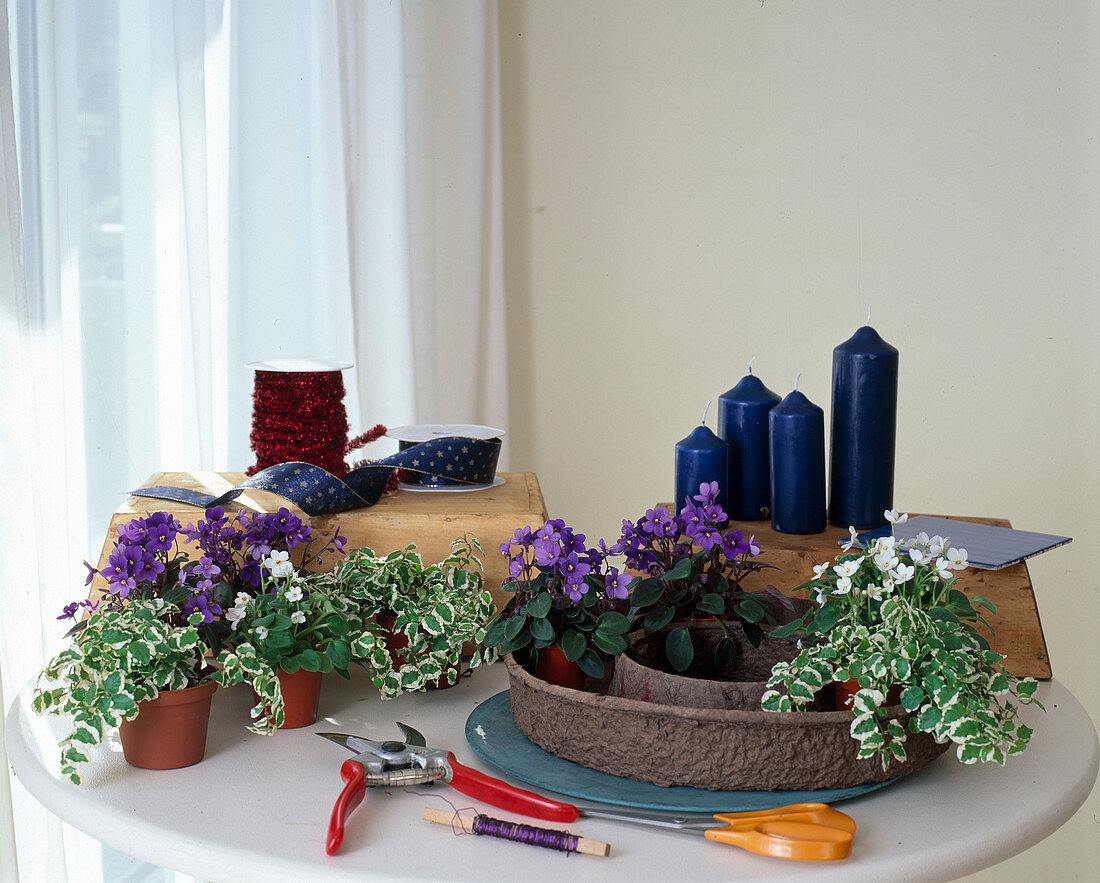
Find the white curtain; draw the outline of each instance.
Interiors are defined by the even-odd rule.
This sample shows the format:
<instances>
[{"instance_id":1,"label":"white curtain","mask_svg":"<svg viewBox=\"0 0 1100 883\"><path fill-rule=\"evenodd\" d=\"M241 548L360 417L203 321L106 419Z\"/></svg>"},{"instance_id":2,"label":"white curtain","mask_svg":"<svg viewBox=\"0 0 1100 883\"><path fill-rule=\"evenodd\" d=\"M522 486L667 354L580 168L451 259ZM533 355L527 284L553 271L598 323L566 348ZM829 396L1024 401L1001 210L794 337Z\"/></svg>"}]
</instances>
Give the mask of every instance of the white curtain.
<instances>
[{"instance_id":1,"label":"white curtain","mask_svg":"<svg viewBox=\"0 0 1100 883\"><path fill-rule=\"evenodd\" d=\"M2 0L6 59L0 78L0 395L3 408L0 461L5 503L0 509L0 685L5 707L60 643L59 607L83 593L83 559L96 560L112 510L153 472L174 469L242 470L254 460L248 446L252 360L288 357L344 359L357 365L345 375L353 434L379 422L475 422L507 427L500 217L500 147L495 3L211 0L172 3L143 0ZM0 786L0 878L27 880L137 879L142 872L115 855L102 864L96 849L43 811L15 781L10 801ZM18 850L7 848L14 827Z\"/></svg>"}]
</instances>

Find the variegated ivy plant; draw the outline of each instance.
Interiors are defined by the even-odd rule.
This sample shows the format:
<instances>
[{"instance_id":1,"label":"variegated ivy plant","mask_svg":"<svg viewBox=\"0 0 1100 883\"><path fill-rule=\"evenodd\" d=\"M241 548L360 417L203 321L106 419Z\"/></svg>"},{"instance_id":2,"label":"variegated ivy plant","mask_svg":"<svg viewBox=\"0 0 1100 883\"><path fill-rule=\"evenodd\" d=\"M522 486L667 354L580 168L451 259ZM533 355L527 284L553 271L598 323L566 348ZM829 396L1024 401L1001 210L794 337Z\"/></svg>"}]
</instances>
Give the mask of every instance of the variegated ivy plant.
<instances>
[{"instance_id":1,"label":"variegated ivy plant","mask_svg":"<svg viewBox=\"0 0 1100 883\"><path fill-rule=\"evenodd\" d=\"M471 669L495 660L496 650L481 648L486 628L494 613L493 597L485 588L481 570L483 550L475 536L463 535L452 542L449 555L439 563L425 566L414 544L380 557L366 547L353 552L330 572L311 576L311 584L325 592L336 606L358 624L359 637L351 643L353 656L362 662L384 699L426 688L442 679L453 684L458 675L464 645L471 644L478 648L468 662ZM386 646L386 631L373 620L380 614L396 615L392 631L407 637L408 645L391 655Z\"/></svg>"},{"instance_id":2,"label":"variegated ivy plant","mask_svg":"<svg viewBox=\"0 0 1100 883\"><path fill-rule=\"evenodd\" d=\"M1033 731L1021 722L1013 698L1022 705L1035 703L1036 680L1011 678L1002 668L1003 656L993 651L974 625L984 620L977 606L996 612L988 601L977 596L970 598L956 588L956 572L967 567L966 550L951 548L946 538L921 536L905 545L885 536L866 549L855 549L855 529L851 541L834 564L815 567L815 578L804 585L813 591L821 607L775 634L804 627L807 633L796 659L775 665L761 704L765 711L802 710L820 689L833 682L858 681L859 689L853 699L851 733L859 744L858 758L878 757L886 770L892 761L905 761L907 730L885 702L891 686L899 689L901 707L908 713L908 731L930 733L938 743L954 742L960 762L1005 762L1007 756L1024 751ZM894 524L907 519L892 510L884 514Z\"/></svg>"},{"instance_id":3,"label":"variegated ivy plant","mask_svg":"<svg viewBox=\"0 0 1100 883\"><path fill-rule=\"evenodd\" d=\"M93 613L73 635L72 643L51 660L39 677L32 701L35 712L69 715L73 731L61 741L61 775L79 785L83 780L77 765L89 762L89 749L103 741L119 725L138 716L141 702L157 698L161 691L192 687L209 680L225 686L249 681L259 698L251 713L256 722L248 729L270 735L283 720L283 703L275 671L259 657L251 644L242 643L217 655L215 668L208 667L204 658L207 651L196 628L204 619L201 611L192 612L183 626L172 623L180 620L180 609L163 598L130 598L125 604L108 606Z\"/></svg>"}]
</instances>

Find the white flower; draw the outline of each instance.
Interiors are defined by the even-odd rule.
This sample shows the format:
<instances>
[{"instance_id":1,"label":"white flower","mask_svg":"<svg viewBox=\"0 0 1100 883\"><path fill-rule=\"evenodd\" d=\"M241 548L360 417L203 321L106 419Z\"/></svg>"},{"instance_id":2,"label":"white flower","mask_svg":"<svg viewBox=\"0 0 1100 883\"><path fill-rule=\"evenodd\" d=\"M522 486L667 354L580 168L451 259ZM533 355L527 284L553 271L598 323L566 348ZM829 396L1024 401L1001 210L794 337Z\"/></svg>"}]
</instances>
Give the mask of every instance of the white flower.
<instances>
[{"instance_id":1,"label":"white flower","mask_svg":"<svg viewBox=\"0 0 1100 883\"><path fill-rule=\"evenodd\" d=\"M894 524L900 524L905 522L908 518L908 514L900 514L894 509L884 510L884 516L889 523Z\"/></svg>"},{"instance_id":2,"label":"white flower","mask_svg":"<svg viewBox=\"0 0 1100 883\"><path fill-rule=\"evenodd\" d=\"M838 578L836 586L836 592L839 594L848 594L852 588L852 582L850 576L842 576Z\"/></svg>"},{"instance_id":3,"label":"white flower","mask_svg":"<svg viewBox=\"0 0 1100 883\"><path fill-rule=\"evenodd\" d=\"M929 560L921 549L913 547L915 548L909 548L908 553L914 564L921 565L928 563Z\"/></svg>"},{"instance_id":4,"label":"white flower","mask_svg":"<svg viewBox=\"0 0 1100 883\"><path fill-rule=\"evenodd\" d=\"M946 541L943 537L936 535L930 539L927 550L930 557L935 557L940 555L944 550L946 545Z\"/></svg>"},{"instance_id":5,"label":"white flower","mask_svg":"<svg viewBox=\"0 0 1100 883\"><path fill-rule=\"evenodd\" d=\"M261 640L265 640L268 636L268 631L266 627L261 626L257 626L254 630L255 635Z\"/></svg>"},{"instance_id":6,"label":"white flower","mask_svg":"<svg viewBox=\"0 0 1100 883\"><path fill-rule=\"evenodd\" d=\"M246 609L242 606L238 606L229 609L225 614L226 620L230 622L232 630L235 631L238 627Z\"/></svg>"},{"instance_id":7,"label":"white flower","mask_svg":"<svg viewBox=\"0 0 1100 883\"><path fill-rule=\"evenodd\" d=\"M953 570L965 570L968 566L968 557L966 549L957 549L952 547L948 551L946 557Z\"/></svg>"},{"instance_id":8,"label":"white flower","mask_svg":"<svg viewBox=\"0 0 1100 883\"><path fill-rule=\"evenodd\" d=\"M234 603L236 607L244 608L252 599L250 595L242 591L237 593Z\"/></svg>"},{"instance_id":9,"label":"white flower","mask_svg":"<svg viewBox=\"0 0 1100 883\"><path fill-rule=\"evenodd\" d=\"M850 526L849 531L850 537L848 542L842 546L842 551L845 552L849 551L853 546L857 545L857 531L854 526Z\"/></svg>"},{"instance_id":10,"label":"white flower","mask_svg":"<svg viewBox=\"0 0 1100 883\"><path fill-rule=\"evenodd\" d=\"M927 532L921 531L915 538L915 543L926 549L927 549L930 543L930 539Z\"/></svg>"},{"instance_id":11,"label":"white flower","mask_svg":"<svg viewBox=\"0 0 1100 883\"><path fill-rule=\"evenodd\" d=\"M301 585L293 584L286 588L284 595L287 601L294 602L301 600L303 597L303 592L300 586Z\"/></svg>"},{"instance_id":12,"label":"white flower","mask_svg":"<svg viewBox=\"0 0 1100 883\"><path fill-rule=\"evenodd\" d=\"M857 558L841 562L833 567L834 572L840 577L851 577L857 573L863 560L863 556Z\"/></svg>"},{"instance_id":13,"label":"white flower","mask_svg":"<svg viewBox=\"0 0 1100 883\"><path fill-rule=\"evenodd\" d=\"M885 587L874 584L869 584L866 589L868 596L875 600L882 600L886 593Z\"/></svg>"},{"instance_id":14,"label":"white flower","mask_svg":"<svg viewBox=\"0 0 1100 883\"><path fill-rule=\"evenodd\" d=\"M892 536L878 538L873 546L873 550L876 555L886 551L895 552L897 544L897 539Z\"/></svg>"},{"instance_id":15,"label":"white flower","mask_svg":"<svg viewBox=\"0 0 1100 883\"><path fill-rule=\"evenodd\" d=\"M952 571L950 563L946 558L940 557L935 561L936 574L945 581L950 579L952 575Z\"/></svg>"},{"instance_id":16,"label":"white flower","mask_svg":"<svg viewBox=\"0 0 1100 883\"><path fill-rule=\"evenodd\" d=\"M884 593L889 593L893 591L895 587L895 582L892 577L888 577L883 580L881 587Z\"/></svg>"},{"instance_id":17,"label":"white flower","mask_svg":"<svg viewBox=\"0 0 1100 883\"><path fill-rule=\"evenodd\" d=\"M814 580L820 580L826 575L830 566L828 562L827 562L813 566Z\"/></svg>"},{"instance_id":18,"label":"white flower","mask_svg":"<svg viewBox=\"0 0 1100 883\"><path fill-rule=\"evenodd\" d=\"M893 570L891 575L897 584L904 583L913 577L915 570L913 566L900 563Z\"/></svg>"},{"instance_id":19,"label":"white flower","mask_svg":"<svg viewBox=\"0 0 1100 883\"><path fill-rule=\"evenodd\" d=\"M892 549L886 549L876 555L874 561L879 570L886 574L899 565L899 559Z\"/></svg>"},{"instance_id":20,"label":"white flower","mask_svg":"<svg viewBox=\"0 0 1100 883\"><path fill-rule=\"evenodd\" d=\"M290 619L292 623L300 624L305 622L305 614L301 611L296 611L291 614Z\"/></svg>"},{"instance_id":21,"label":"white flower","mask_svg":"<svg viewBox=\"0 0 1100 883\"><path fill-rule=\"evenodd\" d=\"M289 560L289 553L285 551L277 550L271 553L271 555L263 559L263 563L271 575L276 578L281 578L293 575L294 571L294 566Z\"/></svg>"}]
</instances>

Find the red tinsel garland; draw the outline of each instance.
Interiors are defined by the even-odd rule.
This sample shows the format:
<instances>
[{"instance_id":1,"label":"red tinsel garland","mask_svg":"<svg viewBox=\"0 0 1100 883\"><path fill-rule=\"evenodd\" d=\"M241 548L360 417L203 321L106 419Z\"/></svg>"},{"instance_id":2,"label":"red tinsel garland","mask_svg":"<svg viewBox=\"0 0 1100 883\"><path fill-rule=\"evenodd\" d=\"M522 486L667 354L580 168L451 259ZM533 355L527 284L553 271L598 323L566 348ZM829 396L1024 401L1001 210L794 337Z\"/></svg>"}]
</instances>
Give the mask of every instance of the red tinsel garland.
<instances>
[{"instance_id":1,"label":"red tinsel garland","mask_svg":"<svg viewBox=\"0 0 1100 883\"><path fill-rule=\"evenodd\" d=\"M349 441L347 415L343 402L345 391L341 371L289 372L257 370L253 395L253 410L250 443L258 461L246 473L251 475L277 463L299 461L316 465L341 478L349 471L344 459L350 452L381 437L387 429L381 424ZM387 483L386 493L396 489L400 477L396 470Z\"/></svg>"}]
</instances>

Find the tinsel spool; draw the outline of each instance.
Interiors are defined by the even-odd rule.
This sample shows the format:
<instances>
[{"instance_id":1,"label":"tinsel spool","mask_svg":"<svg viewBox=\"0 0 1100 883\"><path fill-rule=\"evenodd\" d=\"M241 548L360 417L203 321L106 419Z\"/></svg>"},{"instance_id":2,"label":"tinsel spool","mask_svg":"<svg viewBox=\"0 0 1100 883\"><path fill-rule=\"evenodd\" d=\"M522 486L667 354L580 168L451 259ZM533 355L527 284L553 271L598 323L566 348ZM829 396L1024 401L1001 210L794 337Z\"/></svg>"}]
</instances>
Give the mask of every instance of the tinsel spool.
<instances>
[{"instance_id":1,"label":"tinsel spool","mask_svg":"<svg viewBox=\"0 0 1100 883\"><path fill-rule=\"evenodd\" d=\"M382 424L349 441L348 436L349 427L344 402L345 391L341 371L350 367L350 363L303 360L275 360L248 364L255 372L250 443L258 461L246 473L251 475L278 463L298 461L318 466L340 478L349 471L344 457L355 449L376 439L386 432ZM394 474L391 484L395 487L400 477Z\"/></svg>"}]
</instances>

